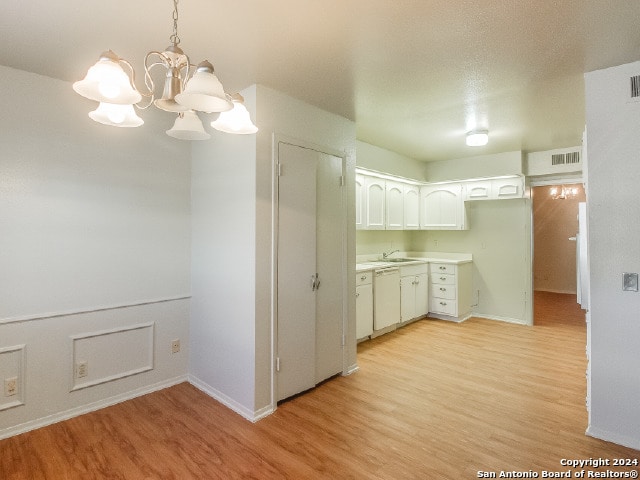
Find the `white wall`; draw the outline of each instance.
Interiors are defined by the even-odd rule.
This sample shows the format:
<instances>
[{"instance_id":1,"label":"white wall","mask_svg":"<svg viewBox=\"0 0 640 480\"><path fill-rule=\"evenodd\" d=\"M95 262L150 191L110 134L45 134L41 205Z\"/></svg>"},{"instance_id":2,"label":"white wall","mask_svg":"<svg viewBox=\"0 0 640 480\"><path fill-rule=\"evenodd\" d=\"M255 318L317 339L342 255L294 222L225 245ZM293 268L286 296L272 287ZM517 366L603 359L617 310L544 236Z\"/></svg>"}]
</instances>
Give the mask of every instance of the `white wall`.
<instances>
[{"instance_id":1,"label":"white wall","mask_svg":"<svg viewBox=\"0 0 640 480\"><path fill-rule=\"evenodd\" d=\"M425 163L410 158L377 146L360 141L356 141L356 146L357 166L359 167L386 173L407 178L423 181L425 178Z\"/></svg>"},{"instance_id":2,"label":"white wall","mask_svg":"<svg viewBox=\"0 0 640 480\"><path fill-rule=\"evenodd\" d=\"M538 176L555 175L570 176L570 174L582 174L582 158L579 164L564 164L552 165L552 156L556 154L564 154L577 151L582 156L582 146L573 147L536 152L530 152L526 154L524 163L525 165L524 169L527 176Z\"/></svg>"},{"instance_id":3,"label":"white wall","mask_svg":"<svg viewBox=\"0 0 640 480\"><path fill-rule=\"evenodd\" d=\"M192 143L192 158L191 204L192 212L192 299L191 344L189 371L195 384L246 417L253 417L255 410L255 307L256 275L255 271L256 253L255 243L256 239L256 135L236 135L214 132L210 140ZM256 90L252 88L242 92L246 104L254 119Z\"/></svg>"},{"instance_id":4,"label":"white wall","mask_svg":"<svg viewBox=\"0 0 640 480\"><path fill-rule=\"evenodd\" d=\"M17 372L23 382L19 400L25 404L7 408L6 396L0 404L0 437L185 379L187 367L190 278L189 185L190 171L188 146L163 135L174 119L148 112L142 114L148 124L136 129L119 129L100 125L87 118L87 112L98 105L75 95L69 83L0 66L0 85L3 92L0 119L0 288L0 373L4 376ZM124 374L137 360L135 351L118 351L121 343L132 340L126 329L139 324L152 324L154 345L148 346L146 333L141 348L154 350L152 370L72 392L74 367L73 360L74 336L96 333L118 353ZM90 377L116 368L108 358L98 364L89 364ZM180 337L183 349L179 354L170 354L170 340ZM15 364L14 347L25 345L21 363Z\"/></svg>"},{"instance_id":5,"label":"white wall","mask_svg":"<svg viewBox=\"0 0 640 480\"><path fill-rule=\"evenodd\" d=\"M532 323L530 298L531 280L530 231L531 205L529 199L512 199L508 200L476 201L466 202L467 219L471 229L463 231L417 231L413 233L412 251L471 253L473 257L473 269L474 315L499 320L527 324Z\"/></svg>"},{"instance_id":6,"label":"white wall","mask_svg":"<svg viewBox=\"0 0 640 480\"><path fill-rule=\"evenodd\" d=\"M640 359L640 292L622 292L622 272L640 272L640 203L636 197L640 179L640 103L629 99L630 76L640 75L640 61L630 64L586 74L586 108L588 143L588 206L591 300L591 406L589 434L600 438L640 449L640 378L638 371Z\"/></svg>"},{"instance_id":7,"label":"white wall","mask_svg":"<svg viewBox=\"0 0 640 480\"><path fill-rule=\"evenodd\" d=\"M273 142L274 134L283 135L319 146L345 152L347 156L347 186L349 194L349 226L355 223L353 180L355 164L355 127L353 122L321 110L263 86L254 86L242 92L247 106L260 130L254 137L216 138L193 147L193 188L192 198L193 220L193 277L192 354L190 360L190 371L196 384L247 418L256 419L273 409L271 388L272 372L272 308ZM355 273L355 228L348 232L348 263L351 278ZM356 365L355 325L350 325L347 364ZM355 285L350 285L348 317L355 320Z\"/></svg>"},{"instance_id":8,"label":"white wall","mask_svg":"<svg viewBox=\"0 0 640 480\"><path fill-rule=\"evenodd\" d=\"M523 160L521 151L514 151L496 154L484 155L434 162L428 162L425 167L425 179L430 182L435 182L451 180L461 180L475 178L505 175L523 174Z\"/></svg>"}]
</instances>

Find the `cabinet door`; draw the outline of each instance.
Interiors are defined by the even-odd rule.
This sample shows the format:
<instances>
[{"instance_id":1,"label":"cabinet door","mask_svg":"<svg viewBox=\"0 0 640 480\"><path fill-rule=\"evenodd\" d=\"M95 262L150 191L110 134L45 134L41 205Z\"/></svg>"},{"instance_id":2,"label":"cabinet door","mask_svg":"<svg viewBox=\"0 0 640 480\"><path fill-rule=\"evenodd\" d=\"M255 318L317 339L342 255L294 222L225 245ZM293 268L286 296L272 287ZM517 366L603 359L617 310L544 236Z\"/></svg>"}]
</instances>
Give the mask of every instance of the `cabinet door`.
<instances>
[{"instance_id":1,"label":"cabinet door","mask_svg":"<svg viewBox=\"0 0 640 480\"><path fill-rule=\"evenodd\" d=\"M365 226L364 221L365 215L364 211L365 203L365 193L364 176L359 174L355 175L355 205L356 225L356 229L363 229Z\"/></svg>"},{"instance_id":2,"label":"cabinet door","mask_svg":"<svg viewBox=\"0 0 640 480\"><path fill-rule=\"evenodd\" d=\"M496 199L521 198L523 197L524 181L522 177L516 177L512 178L508 178L492 179L492 197Z\"/></svg>"},{"instance_id":3,"label":"cabinet door","mask_svg":"<svg viewBox=\"0 0 640 480\"><path fill-rule=\"evenodd\" d=\"M415 307L414 318L420 316L426 315L428 313L429 309L428 301L429 297L429 289L428 274L420 274L415 277Z\"/></svg>"},{"instance_id":4,"label":"cabinet door","mask_svg":"<svg viewBox=\"0 0 640 480\"><path fill-rule=\"evenodd\" d=\"M419 229L420 225L419 209L420 205L419 187L415 185L410 185L404 184L404 229L406 230Z\"/></svg>"},{"instance_id":5,"label":"cabinet door","mask_svg":"<svg viewBox=\"0 0 640 480\"><path fill-rule=\"evenodd\" d=\"M465 228L464 215L464 204L462 196L462 188L461 184L446 184L442 185L435 185L423 186L420 191L421 228L425 229L444 230L460 230Z\"/></svg>"},{"instance_id":6,"label":"cabinet door","mask_svg":"<svg viewBox=\"0 0 640 480\"><path fill-rule=\"evenodd\" d=\"M356 287L356 338L361 339L371 335L373 332L373 299L372 284L367 284L365 285L360 285Z\"/></svg>"},{"instance_id":7,"label":"cabinet door","mask_svg":"<svg viewBox=\"0 0 640 480\"><path fill-rule=\"evenodd\" d=\"M404 223L404 199L403 185L402 183L386 180L385 185L386 218L385 225L387 230L399 230L403 229Z\"/></svg>"},{"instance_id":8,"label":"cabinet door","mask_svg":"<svg viewBox=\"0 0 640 480\"><path fill-rule=\"evenodd\" d=\"M410 320L416 316L415 311L415 281L416 277L411 275L412 276L407 276L401 277L400 287L401 295L401 322L405 322Z\"/></svg>"},{"instance_id":9,"label":"cabinet door","mask_svg":"<svg viewBox=\"0 0 640 480\"><path fill-rule=\"evenodd\" d=\"M492 184L490 180L477 180L479 181L466 182L464 186L465 190L465 200L486 200L491 198L492 188Z\"/></svg>"},{"instance_id":10,"label":"cabinet door","mask_svg":"<svg viewBox=\"0 0 640 480\"><path fill-rule=\"evenodd\" d=\"M366 202L365 209L365 229L385 229L385 180L377 178L365 176L365 198Z\"/></svg>"}]
</instances>

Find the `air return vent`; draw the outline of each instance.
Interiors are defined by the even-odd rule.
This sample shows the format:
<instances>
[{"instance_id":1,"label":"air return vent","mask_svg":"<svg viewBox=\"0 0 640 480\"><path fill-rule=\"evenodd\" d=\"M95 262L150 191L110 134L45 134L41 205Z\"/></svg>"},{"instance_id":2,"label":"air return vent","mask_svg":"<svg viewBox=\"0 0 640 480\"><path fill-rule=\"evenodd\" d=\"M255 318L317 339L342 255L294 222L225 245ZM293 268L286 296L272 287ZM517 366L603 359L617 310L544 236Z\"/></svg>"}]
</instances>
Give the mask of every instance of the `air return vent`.
<instances>
[{"instance_id":1,"label":"air return vent","mask_svg":"<svg viewBox=\"0 0 640 480\"><path fill-rule=\"evenodd\" d=\"M631 98L635 99L639 99L640 97L640 75L637 75L630 78L630 88Z\"/></svg>"},{"instance_id":2,"label":"air return vent","mask_svg":"<svg viewBox=\"0 0 640 480\"><path fill-rule=\"evenodd\" d=\"M570 152L558 154L553 154L551 160L551 165L556 165L575 164L580 163L580 151L573 151L575 152Z\"/></svg>"}]
</instances>

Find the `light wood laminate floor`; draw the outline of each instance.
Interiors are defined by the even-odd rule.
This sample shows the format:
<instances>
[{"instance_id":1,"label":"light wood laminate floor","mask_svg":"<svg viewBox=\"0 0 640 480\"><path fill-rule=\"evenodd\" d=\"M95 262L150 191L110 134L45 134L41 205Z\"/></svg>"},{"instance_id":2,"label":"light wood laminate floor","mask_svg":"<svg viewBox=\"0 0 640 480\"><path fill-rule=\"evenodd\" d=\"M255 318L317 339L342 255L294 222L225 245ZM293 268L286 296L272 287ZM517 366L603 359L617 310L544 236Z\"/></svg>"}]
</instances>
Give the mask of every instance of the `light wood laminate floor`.
<instances>
[{"instance_id":1,"label":"light wood laminate floor","mask_svg":"<svg viewBox=\"0 0 640 480\"><path fill-rule=\"evenodd\" d=\"M460 324L426 319L359 345L359 371L351 376L331 379L309 392L281 404L275 413L254 425L186 383L28 433L0 441L0 479L21 479L297 479L478 479L478 471L535 471L567 471L560 459L640 458L640 452L585 436L587 417L585 406L585 325L571 322L528 327L474 318Z\"/></svg>"}]
</instances>

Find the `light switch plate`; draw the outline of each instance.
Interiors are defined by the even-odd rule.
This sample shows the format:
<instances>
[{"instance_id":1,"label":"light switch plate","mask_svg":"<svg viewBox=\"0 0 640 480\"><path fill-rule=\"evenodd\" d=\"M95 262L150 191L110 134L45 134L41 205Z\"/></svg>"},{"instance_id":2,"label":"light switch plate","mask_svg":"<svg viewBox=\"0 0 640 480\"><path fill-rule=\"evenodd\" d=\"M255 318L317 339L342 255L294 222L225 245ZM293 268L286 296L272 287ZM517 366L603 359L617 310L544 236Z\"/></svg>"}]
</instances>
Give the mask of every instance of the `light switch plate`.
<instances>
[{"instance_id":1,"label":"light switch plate","mask_svg":"<svg viewBox=\"0 0 640 480\"><path fill-rule=\"evenodd\" d=\"M633 291L638 292L638 273L623 273L623 291Z\"/></svg>"}]
</instances>

